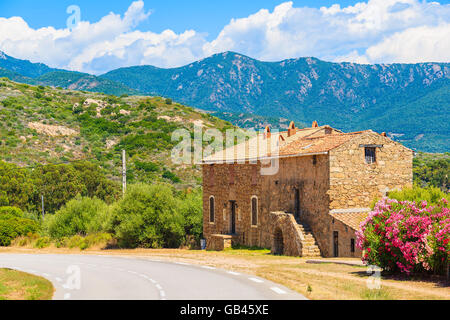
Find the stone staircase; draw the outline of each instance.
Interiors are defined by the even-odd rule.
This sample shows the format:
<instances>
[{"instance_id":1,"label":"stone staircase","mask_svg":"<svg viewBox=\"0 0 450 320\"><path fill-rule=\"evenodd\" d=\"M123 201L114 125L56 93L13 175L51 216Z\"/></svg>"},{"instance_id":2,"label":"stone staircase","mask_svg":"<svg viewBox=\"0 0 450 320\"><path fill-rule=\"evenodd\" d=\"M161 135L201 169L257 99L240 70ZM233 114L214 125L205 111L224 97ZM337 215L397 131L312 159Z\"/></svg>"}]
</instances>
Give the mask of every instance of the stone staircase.
<instances>
[{"instance_id":1,"label":"stone staircase","mask_svg":"<svg viewBox=\"0 0 450 320\"><path fill-rule=\"evenodd\" d=\"M321 257L321 253L313 234L309 226L297 220L293 214L280 211L278 212L271 212L269 222L274 233L273 232L272 254L305 257Z\"/></svg>"},{"instance_id":2,"label":"stone staircase","mask_svg":"<svg viewBox=\"0 0 450 320\"><path fill-rule=\"evenodd\" d=\"M300 223L297 220L297 229L301 236L300 235L302 246L302 257L320 257L321 253L313 234L311 229L308 225Z\"/></svg>"}]
</instances>

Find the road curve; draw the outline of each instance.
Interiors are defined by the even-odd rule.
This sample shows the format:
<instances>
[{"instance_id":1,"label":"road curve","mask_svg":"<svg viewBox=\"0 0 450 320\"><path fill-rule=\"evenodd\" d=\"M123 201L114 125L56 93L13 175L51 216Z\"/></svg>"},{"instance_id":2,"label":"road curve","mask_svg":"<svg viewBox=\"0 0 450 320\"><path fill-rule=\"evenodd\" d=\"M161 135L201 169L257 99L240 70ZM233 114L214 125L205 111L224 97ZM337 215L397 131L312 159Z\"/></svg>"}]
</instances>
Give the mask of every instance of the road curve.
<instances>
[{"instance_id":1,"label":"road curve","mask_svg":"<svg viewBox=\"0 0 450 320\"><path fill-rule=\"evenodd\" d=\"M19 270L44 277L51 281L56 289L54 300L225 300L306 300L304 296L278 284L257 277L210 267L173 262L161 261L150 258L86 255L55 255L9 254L0 254L0 268L9 268Z\"/></svg>"}]
</instances>

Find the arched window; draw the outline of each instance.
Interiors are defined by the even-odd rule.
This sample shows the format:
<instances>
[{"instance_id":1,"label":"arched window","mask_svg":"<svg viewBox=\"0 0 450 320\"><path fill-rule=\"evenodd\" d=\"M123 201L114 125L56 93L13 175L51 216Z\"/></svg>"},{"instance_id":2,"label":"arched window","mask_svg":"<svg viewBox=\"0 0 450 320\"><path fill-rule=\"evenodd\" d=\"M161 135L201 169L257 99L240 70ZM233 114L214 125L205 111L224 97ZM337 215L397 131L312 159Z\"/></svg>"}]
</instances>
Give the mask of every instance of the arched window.
<instances>
[{"instance_id":1,"label":"arched window","mask_svg":"<svg viewBox=\"0 0 450 320\"><path fill-rule=\"evenodd\" d=\"M251 216L252 226L257 226L258 224L258 198L255 196L254 195L251 199Z\"/></svg>"},{"instance_id":2,"label":"arched window","mask_svg":"<svg viewBox=\"0 0 450 320\"><path fill-rule=\"evenodd\" d=\"M209 199L209 209L210 219L210 223L214 223L215 219L215 200L214 196L211 196Z\"/></svg>"}]
</instances>

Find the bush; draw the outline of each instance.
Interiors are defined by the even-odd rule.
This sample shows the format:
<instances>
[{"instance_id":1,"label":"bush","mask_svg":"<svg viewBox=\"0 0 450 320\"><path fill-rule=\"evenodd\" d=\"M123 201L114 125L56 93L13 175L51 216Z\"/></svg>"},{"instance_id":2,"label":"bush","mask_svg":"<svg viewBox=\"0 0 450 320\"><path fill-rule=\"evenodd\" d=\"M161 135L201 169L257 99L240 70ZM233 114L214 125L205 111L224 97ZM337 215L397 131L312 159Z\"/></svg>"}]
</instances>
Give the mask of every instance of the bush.
<instances>
[{"instance_id":1,"label":"bush","mask_svg":"<svg viewBox=\"0 0 450 320\"><path fill-rule=\"evenodd\" d=\"M34 233L38 232L39 228L39 224L35 221L28 219L17 217L13 217L5 219L0 219L0 246L8 246L12 243L10 242L17 237L25 235L29 233Z\"/></svg>"},{"instance_id":2,"label":"bush","mask_svg":"<svg viewBox=\"0 0 450 320\"><path fill-rule=\"evenodd\" d=\"M23 217L23 212L21 209L14 207L0 207L0 219L2 219L14 217Z\"/></svg>"},{"instance_id":3,"label":"bush","mask_svg":"<svg viewBox=\"0 0 450 320\"><path fill-rule=\"evenodd\" d=\"M34 244L34 247L40 249L48 247L51 245L51 239L48 237L39 237Z\"/></svg>"},{"instance_id":4,"label":"bush","mask_svg":"<svg viewBox=\"0 0 450 320\"><path fill-rule=\"evenodd\" d=\"M108 216L109 212L108 207L103 201L96 198L92 198L77 196L75 199L71 200L53 216L47 216L44 223L45 228L48 234L53 238L59 238L77 235L86 235L90 233L99 232L106 229L109 221Z\"/></svg>"},{"instance_id":5,"label":"bush","mask_svg":"<svg viewBox=\"0 0 450 320\"><path fill-rule=\"evenodd\" d=\"M450 212L447 199L443 199L434 206L429 206L425 200L419 203L408 201L401 201L385 198L378 202L366 221L361 224L361 228L357 233L357 246L364 251L363 260L369 264L376 265L389 272L403 272L409 274L413 272L425 272L444 273L449 260L450 248Z\"/></svg>"},{"instance_id":6,"label":"bush","mask_svg":"<svg viewBox=\"0 0 450 320\"><path fill-rule=\"evenodd\" d=\"M120 247L129 247L133 248L138 247L154 248L169 247L175 248L180 246L183 240L184 232L183 226L184 226L183 216L178 212L177 207L178 203L174 196L173 189L165 185L153 185L138 184L130 186L123 200L119 202L114 212L113 224L116 237Z\"/></svg>"},{"instance_id":7,"label":"bush","mask_svg":"<svg viewBox=\"0 0 450 320\"><path fill-rule=\"evenodd\" d=\"M200 239L202 239L203 231L203 203L202 190L198 189L190 192L190 190L182 195L179 206L179 210L184 219L184 228L186 236L191 236L193 240L193 243L189 243L188 238L186 240L186 244L192 247L199 247Z\"/></svg>"},{"instance_id":8,"label":"bush","mask_svg":"<svg viewBox=\"0 0 450 320\"><path fill-rule=\"evenodd\" d=\"M422 188L418 186L415 186L411 188L405 188L400 191L392 191L388 193L388 198L395 199L399 201L413 201L417 203L421 203L424 199L429 205L435 205L439 203L443 199L450 200L449 195L445 193L441 190L439 188L435 187Z\"/></svg>"}]
</instances>

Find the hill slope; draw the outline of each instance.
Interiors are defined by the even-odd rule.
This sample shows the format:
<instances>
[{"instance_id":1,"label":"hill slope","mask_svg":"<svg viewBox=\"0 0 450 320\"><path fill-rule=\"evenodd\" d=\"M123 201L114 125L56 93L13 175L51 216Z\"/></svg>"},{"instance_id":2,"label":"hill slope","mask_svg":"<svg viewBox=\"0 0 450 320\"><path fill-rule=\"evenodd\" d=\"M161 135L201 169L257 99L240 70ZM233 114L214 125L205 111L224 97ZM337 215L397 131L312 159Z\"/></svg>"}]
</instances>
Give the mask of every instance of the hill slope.
<instances>
[{"instance_id":1,"label":"hill slope","mask_svg":"<svg viewBox=\"0 0 450 320\"><path fill-rule=\"evenodd\" d=\"M346 131L369 129L388 132L409 147L436 152L449 150L450 142L448 138L450 102L447 95L450 88L450 63L397 64L387 65L361 65L350 63L331 63L312 58L293 59L275 63L262 62L233 52L225 52L180 68L170 69L162 69L150 66L133 67L114 70L100 77L123 83L130 87L145 93L171 97L183 103L212 111L251 114L269 117L291 119L301 123L309 123L316 120Z\"/></svg>"},{"instance_id":2,"label":"hill slope","mask_svg":"<svg viewBox=\"0 0 450 320\"><path fill-rule=\"evenodd\" d=\"M171 135L174 130L183 128L193 132L194 123L201 123L207 128L217 128L223 131L234 126L229 123L176 103L168 104L163 98L135 96L121 98L95 93L88 93L15 83L4 78L0 78L0 160L24 166L53 163L85 159L100 165L113 180L121 181L121 149L127 150L128 160L128 181L164 181L181 186L198 186L201 182L200 166L184 165L174 165L171 160L171 150L176 143L171 141Z\"/></svg>"}]
</instances>

